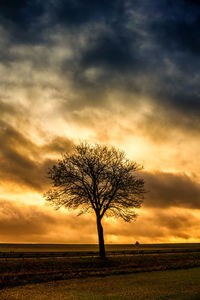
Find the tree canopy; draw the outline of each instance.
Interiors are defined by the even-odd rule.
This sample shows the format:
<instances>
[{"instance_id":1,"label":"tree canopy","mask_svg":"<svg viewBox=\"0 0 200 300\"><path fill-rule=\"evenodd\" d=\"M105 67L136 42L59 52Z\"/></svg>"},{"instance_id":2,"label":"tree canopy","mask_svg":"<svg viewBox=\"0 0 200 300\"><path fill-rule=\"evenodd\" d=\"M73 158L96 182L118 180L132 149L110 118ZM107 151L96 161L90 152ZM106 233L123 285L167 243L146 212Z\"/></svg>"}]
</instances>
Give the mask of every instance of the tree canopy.
<instances>
[{"instance_id":1,"label":"tree canopy","mask_svg":"<svg viewBox=\"0 0 200 300\"><path fill-rule=\"evenodd\" d=\"M113 147L98 144L92 145L85 142L75 146L72 152L64 154L62 159L59 160L56 165L49 169L48 176L52 182L52 188L45 195L46 200L58 208L63 207L70 209L80 209L80 214L87 212L94 211L96 215L99 240L100 253L101 257L105 256L105 252L103 234L103 228L101 222L103 215L122 218L125 221L129 222L136 217L135 208L140 208L143 198L145 192L143 179L135 175L135 172L142 169L137 163L126 158L125 153Z\"/></svg>"}]
</instances>

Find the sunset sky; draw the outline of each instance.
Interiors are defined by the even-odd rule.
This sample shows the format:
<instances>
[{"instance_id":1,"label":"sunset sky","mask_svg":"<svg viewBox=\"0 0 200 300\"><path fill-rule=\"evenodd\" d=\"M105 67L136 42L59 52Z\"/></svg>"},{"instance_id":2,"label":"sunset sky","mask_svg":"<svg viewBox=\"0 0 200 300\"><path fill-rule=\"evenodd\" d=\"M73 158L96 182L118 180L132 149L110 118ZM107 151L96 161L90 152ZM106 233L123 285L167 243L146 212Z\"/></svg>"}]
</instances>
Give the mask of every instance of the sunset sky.
<instances>
[{"instance_id":1,"label":"sunset sky","mask_svg":"<svg viewBox=\"0 0 200 300\"><path fill-rule=\"evenodd\" d=\"M113 219L104 219L105 243L133 243L137 240L141 243L180 242L200 242L200 49L200 3L196 0L52 0L45 1L38 0L0 0L0 242L67 243L98 243L94 216L88 215L77 217L77 212L68 212L63 209L57 211L42 199L49 186L47 171L63 153L71 151L73 145L82 141L112 145L126 152L127 157L144 166L143 176L148 191L136 221L129 223Z\"/></svg>"}]
</instances>

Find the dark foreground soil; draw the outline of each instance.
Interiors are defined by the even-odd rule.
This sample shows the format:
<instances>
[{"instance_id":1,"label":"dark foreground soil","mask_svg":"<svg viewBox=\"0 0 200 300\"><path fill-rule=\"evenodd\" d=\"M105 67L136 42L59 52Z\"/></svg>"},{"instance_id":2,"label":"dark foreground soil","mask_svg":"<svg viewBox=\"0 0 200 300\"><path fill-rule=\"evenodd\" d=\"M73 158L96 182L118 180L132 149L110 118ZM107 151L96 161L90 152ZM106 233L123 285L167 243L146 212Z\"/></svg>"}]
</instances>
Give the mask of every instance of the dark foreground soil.
<instances>
[{"instance_id":1,"label":"dark foreground soil","mask_svg":"<svg viewBox=\"0 0 200 300\"><path fill-rule=\"evenodd\" d=\"M104 276L120 274L127 274L141 272L158 271L176 269L183 269L196 267L200 266L200 252L185 252L181 253L162 253L125 255L127 254L111 256L105 259L101 259L97 257L84 256L74 257L50 257L46 256L30 257L0 258L0 288L10 287L32 283L46 282L58 280L78 278L84 278L94 276Z\"/></svg>"}]
</instances>

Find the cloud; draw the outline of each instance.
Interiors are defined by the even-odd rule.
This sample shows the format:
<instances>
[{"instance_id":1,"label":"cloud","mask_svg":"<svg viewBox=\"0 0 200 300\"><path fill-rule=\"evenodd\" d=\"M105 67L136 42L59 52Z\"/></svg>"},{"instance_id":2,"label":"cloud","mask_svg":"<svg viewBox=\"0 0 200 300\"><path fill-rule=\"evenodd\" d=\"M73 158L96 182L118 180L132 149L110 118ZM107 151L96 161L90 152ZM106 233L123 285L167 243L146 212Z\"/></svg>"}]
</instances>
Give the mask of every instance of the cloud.
<instances>
[{"instance_id":1,"label":"cloud","mask_svg":"<svg viewBox=\"0 0 200 300\"><path fill-rule=\"evenodd\" d=\"M142 243L154 243L170 241L182 241L188 242L193 240L191 239L198 240L199 238L199 214L194 214L191 209L178 209L163 208L159 209L155 209L146 211L141 209L138 217L136 221L129 224L114 222L109 222L109 220L106 221L104 229L106 228L107 240L110 241L120 240L120 242L131 243L135 243L136 240L138 240Z\"/></svg>"},{"instance_id":2,"label":"cloud","mask_svg":"<svg viewBox=\"0 0 200 300\"><path fill-rule=\"evenodd\" d=\"M51 158L51 154L57 154L58 158L62 153L71 151L73 143L72 141L66 138L62 137L50 138L52 139L41 146L36 144L11 126L7 124L2 122L1 125L1 130L2 134L0 138L1 147L0 152L1 163L0 164L0 177L2 181L9 182L13 183L18 186L24 188L26 187L38 191L44 191L47 187L49 183L47 179L47 174L48 168L55 163L55 158ZM49 158L45 158L44 155L50 155Z\"/></svg>"},{"instance_id":3,"label":"cloud","mask_svg":"<svg viewBox=\"0 0 200 300\"><path fill-rule=\"evenodd\" d=\"M63 152L68 151L78 139L87 139L91 142L105 142L124 149L131 156L142 161L147 169L158 169L158 172L149 171L144 174L149 192L144 203L145 208L184 208L199 209L199 179L183 173L198 172L200 119L199 56L200 45L199 30L199 1L180 0L155 2L149 1L96 0L76 1L69 0L33 1L21 0L17 1L3 0L0 4L0 74L1 78L0 93L0 176L1 182L20 187L25 190L29 189L37 193L46 190L48 183L45 176L47 170ZM157 236L162 236L162 230L157 228ZM167 173L161 170L174 170Z\"/></svg>"},{"instance_id":4,"label":"cloud","mask_svg":"<svg viewBox=\"0 0 200 300\"><path fill-rule=\"evenodd\" d=\"M95 1L89 0L84 1L79 0L75 2L70 0L66 1L60 0L52 1L48 4L46 6L49 16L50 22L53 22L57 24L62 24L69 27L70 26L78 27L85 24L95 21L99 22L106 18L116 17L117 13L119 16L120 9L123 9L124 5L123 1L119 0L115 1L112 0L108 2L104 0L100 1L99 0Z\"/></svg>"},{"instance_id":5,"label":"cloud","mask_svg":"<svg viewBox=\"0 0 200 300\"><path fill-rule=\"evenodd\" d=\"M3 0L0 4L0 21L4 26L8 28L12 37L12 43L31 43L40 42L41 38L41 31L38 30L38 24L42 24L42 18L44 15L44 5L42 5L41 1L33 0L35 1L20 0L14 3L10 0L7 1ZM23 28L26 27L26 30Z\"/></svg>"},{"instance_id":6,"label":"cloud","mask_svg":"<svg viewBox=\"0 0 200 300\"><path fill-rule=\"evenodd\" d=\"M51 210L43 206L27 205L0 199L0 233L1 241L8 242L40 242L45 243L52 242L56 243L64 242L72 243L76 242L86 243L89 241L96 242L96 227L94 218L88 216L78 217L72 213L71 214L64 212Z\"/></svg>"},{"instance_id":7,"label":"cloud","mask_svg":"<svg viewBox=\"0 0 200 300\"><path fill-rule=\"evenodd\" d=\"M48 231L48 226L54 226L55 222L54 218L50 214L46 213L35 206L30 206L26 205L22 206L18 204L14 204L11 202L1 199L0 202L0 216L1 214L0 223L0 235L10 235L14 237L15 235L24 236L32 234L42 235Z\"/></svg>"},{"instance_id":8,"label":"cloud","mask_svg":"<svg viewBox=\"0 0 200 300\"><path fill-rule=\"evenodd\" d=\"M181 174L161 172L157 172L153 173L144 173L144 178L146 182L146 186L147 192L145 199L144 205L147 207L161 207L165 208L170 207L182 207L189 208L200 209L200 184L192 178L185 174Z\"/></svg>"},{"instance_id":9,"label":"cloud","mask_svg":"<svg viewBox=\"0 0 200 300\"><path fill-rule=\"evenodd\" d=\"M2 242L10 242L63 243L97 243L98 240L97 235L95 215L83 215L79 217L74 213L70 213L66 211L56 211L44 206L27 205L19 203L15 201L8 201L0 198L0 236ZM171 241L178 239L186 242L199 239L199 215L188 209L170 210L172 209L155 209L148 212L142 209L136 222L128 223L122 222L107 218L103 220L105 239L106 243L134 243L138 239L141 243L160 242L165 242L171 239Z\"/></svg>"},{"instance_id":10,"label":"cloud","mask_svg":"<svg viewBox=\"0 0 200 300\"><path fill-rule=\"evenodd\" d=\"M6 103L2 101L0 101L0 108L1 116L7 115L5 116L12 114L16 114L17 112L16 108L8 103Z\"/></svg>"},{"instance_id":11,"label":"cloud","mask_svg":"<svg viewBox=\"0 0 200 300\"><path fill-rule=\"evenodd\" d=\"M44 97L45 92L50 91L52 98L57 97L57 111L62 117L74 110L81 110L87 107L104 107L110 109L110 95L122 93L120 103L126 107L136 109L140 103L148 100L153 102L168 124L175 123L181 128L185 126L199 129L199 77L198 72L200 62L198 58L199 40L198 36L199 28L199 16L197 11L198 3L177 0L172 3L163 0L160 4L136 1L83 1L51 1L45 4L40 1L27 1L23 0L10 8L9 1L1 3L1 20L3 33L2 44L2 63L11 63L12 73L16 74L14 82L9 83L14 92L14 85L24 86L29 93L26 102L35 89L36 96L32 101L36 102L39 94L40 99ZM44 80L47 74L43 71L48 69L48 79L51 75L54 80ZM23 39L24 25L27 30ZM23 70L22 74L18 74L18 70ZM70 93L66 86L70 84Z\"/></svg>"},{"instance_id":12,"label":"cloud","mask_svg":"<svg viewBox=\"0 0 200 300\"><path fill-rule=\"evenodd\" d=\"M44 151L44 153L55 153L60 155L66 152L70 152L72 150L73 142L67 138L62 137L60 136L56 136L56 137L52 139L44 145L41 148L42 151Z\"/></svg>"},{"instance_id":13,"label":"cloud","mask_svg":"<svg viewBox=\"0 0 200 300\"><path fill-rule=\"evenodd\" d=\"M47 174L48 168L52 166L61 155L72 150L73 141L65 137L57 136L45 139L42 145L39 145L16 129L2 121L1 123L1 133L0 140L1 146L0 153L1 161L0 176L2 181L12 183L19 187L33 189L42 192L47 189L49 182L47 178ZM144 205L150 207L169 207L173 206L193 208L200 208L200 184L193 178L183 173L169 173L158 171L156 172L144 172L142 175L146 182L146 188L148 192L146 195Z\"/></svg>"}]
</instances>

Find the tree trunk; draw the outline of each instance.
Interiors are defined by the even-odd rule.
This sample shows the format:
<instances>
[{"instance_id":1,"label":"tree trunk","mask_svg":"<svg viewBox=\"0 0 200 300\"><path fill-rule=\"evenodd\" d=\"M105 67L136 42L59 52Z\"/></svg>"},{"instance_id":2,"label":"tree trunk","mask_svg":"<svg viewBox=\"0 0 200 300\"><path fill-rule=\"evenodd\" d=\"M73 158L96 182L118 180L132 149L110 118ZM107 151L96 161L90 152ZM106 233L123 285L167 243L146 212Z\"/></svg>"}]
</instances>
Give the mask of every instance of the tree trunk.
<instances>
[{"instance_id":1,"label":"tree trunk","mask_svg":"<svg viewBox=\"0 0 200 300\"><path fill-rule=\"evenodd\" d=\"M105 258L106 255L105 254L104 237L103 234L103 228L101 223L101 219L97 217L97 228L98 232L99 246L99 253L101 258Z\"/></svg>"}]
</instances>

